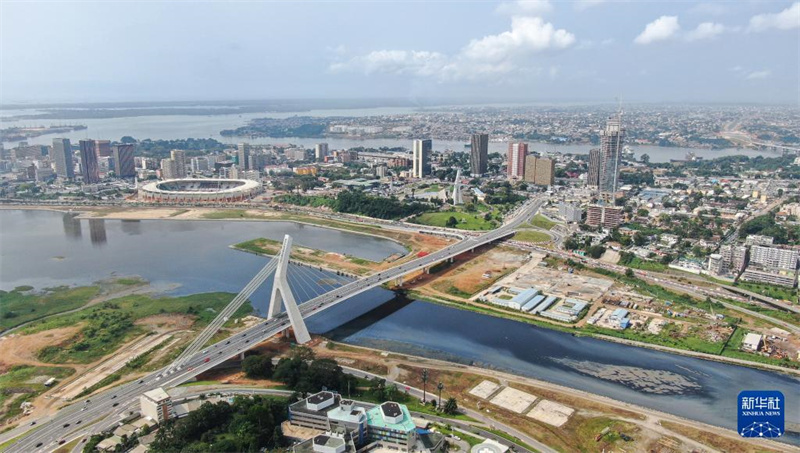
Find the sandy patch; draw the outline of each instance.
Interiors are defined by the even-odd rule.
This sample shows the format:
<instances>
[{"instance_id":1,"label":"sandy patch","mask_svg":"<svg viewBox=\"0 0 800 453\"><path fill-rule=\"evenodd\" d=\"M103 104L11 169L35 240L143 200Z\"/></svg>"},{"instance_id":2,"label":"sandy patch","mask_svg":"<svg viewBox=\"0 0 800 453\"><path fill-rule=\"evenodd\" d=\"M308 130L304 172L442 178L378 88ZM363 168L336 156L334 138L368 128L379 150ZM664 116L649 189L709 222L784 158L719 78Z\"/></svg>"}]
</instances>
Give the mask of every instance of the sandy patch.
<instances>
[{"instance_id":1,"label":"sandy patch","mask_svg":"<svg viewBox=\"0 0 800 453\"><path fill-rule=\"evenodd\" d=\"M0 368L7 366L11 366L21 364L27 364L45 366L52 366L52 364L47 364L40 361L35 357L39 350L47 346L58 345L68 340L78 334L82 327L82 325L73 326L53 329L29 335L11 334L7 336L0 338L0 348L3 352L0 358Z\"/></svg>"}]
</instances>

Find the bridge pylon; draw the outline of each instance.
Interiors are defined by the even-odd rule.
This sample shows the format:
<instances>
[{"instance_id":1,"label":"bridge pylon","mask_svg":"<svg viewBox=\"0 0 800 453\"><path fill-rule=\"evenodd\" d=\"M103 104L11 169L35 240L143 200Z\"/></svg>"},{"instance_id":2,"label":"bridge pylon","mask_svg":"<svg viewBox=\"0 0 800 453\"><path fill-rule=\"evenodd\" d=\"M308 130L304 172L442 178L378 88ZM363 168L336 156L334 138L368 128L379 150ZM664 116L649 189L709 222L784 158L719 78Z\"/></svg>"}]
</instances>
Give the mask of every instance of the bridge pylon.
<instances>
[{"instance_id":1,"label":"bridge pylon","mask_svg":"<svg viewBox=\"0 0 800 453\"><path fill-rule=\"evenodd\" d=\"M294 331L295 337L298 344L303 344L310 341L311 338L288 282L287 274L289 266L289 260L291 252L292 240L291 236L285 234L280 254L275 258L277 261L277 267L275 273L267 319L272 319L280 313L281 306L284 306L290 322Z\"/></svg>"}]
</instances>

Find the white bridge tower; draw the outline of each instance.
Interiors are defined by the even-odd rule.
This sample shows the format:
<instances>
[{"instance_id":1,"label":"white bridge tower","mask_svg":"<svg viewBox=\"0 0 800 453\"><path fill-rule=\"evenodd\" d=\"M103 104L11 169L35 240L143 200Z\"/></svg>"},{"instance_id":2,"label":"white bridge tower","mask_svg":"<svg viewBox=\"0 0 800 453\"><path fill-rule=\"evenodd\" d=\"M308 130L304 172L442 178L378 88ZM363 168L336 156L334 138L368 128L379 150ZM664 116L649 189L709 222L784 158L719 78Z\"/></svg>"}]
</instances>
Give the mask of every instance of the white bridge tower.
<instances>
[{"instance_id":1,"label":"white bridge tower","mask_svg":"<svg viewBox=\"0 0 800 453\"><path fill-rule=\"evenodd\" d=\"M267 319L272 319L280 313L281 304L284 306L290 322L293 328L296 340L298 344L303 344L310 341L311 338L288 282L287 275L292 243L292 239L290 235L285 235L280 253L276 258L277 262Z\"/></svg>"},{"instance_id":2,"label":"white bridge tower","mask_svg":"<svg viewBox=\"0 0 800 453\"><path fill-rule=\"evenodd\" d=\"M459 205L464 203L461 192L461 169L459 168L456 175L454 183L453 193L452 197L454 205Z\"/></svg>"}]
</instances>

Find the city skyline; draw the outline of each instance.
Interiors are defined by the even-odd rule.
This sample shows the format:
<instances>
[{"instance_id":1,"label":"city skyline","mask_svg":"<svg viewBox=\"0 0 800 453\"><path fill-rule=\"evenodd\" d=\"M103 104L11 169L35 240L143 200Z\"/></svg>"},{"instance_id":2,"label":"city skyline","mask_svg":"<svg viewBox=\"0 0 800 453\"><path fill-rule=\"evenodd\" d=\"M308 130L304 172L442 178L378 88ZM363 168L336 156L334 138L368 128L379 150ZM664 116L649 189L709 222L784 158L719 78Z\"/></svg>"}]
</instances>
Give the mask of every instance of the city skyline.
<instances>
[{"instance_id":1,"label":"city skyline","mask_svg":"<svg viewBox=\"0 0 800 453\"><path fill-rule=\"evenodd\" d=\"M2 83L3 103L58 102L219 100L232 99L315 98L359 99L396 98L412 101L434 98L488 102L495 100L598 102L620 97L628 102L798 102L800 2L704 3L547 2L437 3L428 5L327 3L308 8L301 3L189 4L160 2L133 6L125 3L93 4L66 2L4 2L0 50L4 73ZM67 66L85 58L99 62L95 71L55 76L46 68ZM69 30L87 24L107 39L97 40ZM336 22L338 31L333 39L328 33L310 34L304 30L328 28ZM216 21L237 21L241 32L233 35ZM170 42L170 46L154 45L147 36ZM603 25L613 20L622 25L611 29ZM414 30L438 30L434 33L418 33ZM117 17L128 17L128 22L120 24ZM24 33L35 25L37 34ZM132 33L143 39L127 40Z\"/></svg>"}]
</instances>

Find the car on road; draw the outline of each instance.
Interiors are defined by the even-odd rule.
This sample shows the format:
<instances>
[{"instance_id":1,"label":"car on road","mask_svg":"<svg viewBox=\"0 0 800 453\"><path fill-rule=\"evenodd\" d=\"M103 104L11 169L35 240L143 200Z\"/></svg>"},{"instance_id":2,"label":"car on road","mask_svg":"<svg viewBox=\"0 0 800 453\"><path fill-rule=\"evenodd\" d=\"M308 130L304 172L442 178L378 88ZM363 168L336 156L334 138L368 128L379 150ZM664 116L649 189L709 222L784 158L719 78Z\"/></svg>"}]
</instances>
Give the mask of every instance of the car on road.
<instances>
[{"instance_id":1,"label":"car on road","mask_svg":"<svg viewBox=\"0 0 800 453\"><path fill-rule=\"evenodd\" d=\"M37 422L36 421L32 421L30 424L30 426L32 426L36 425Z\"/></svg>"},{"instance_id":2,"label":"car on road","mask_svg":"<svg viewBox=\"0 0 800 453\"><path fill-rule=\"evenodd\" d=\"M66 441L63 439L59 441L58 444L59 445L63 445Z\"/></svg>"},{"instance_id":3,"label":"car on road","mask_svg":"<svg viewBox=\"0 0 800 453\"><path fill-rule=\"evenodd\" d=\"M210 358L205 358L203 362L206 363L210 361Z\"/></svg>"},{"instance_id":4,"label":"car on road","mask_svg":"<svg viewBox=\"0 0 800 453\"><path fill-rule=\"evenodd\" d=\"M63 428L66 428L70 426L70 425L71 424L67 423L63 425Z\"/></svg>"},{"instance_id":5,"label":"car on road","mask_svg":"<svg viewBox=\"0 0 800 453\"><path fill-rule=\"evenodd\" d=\"M117 395L114 395L110 398L112 399L116 399L117 397Z\"/></svg>"},{"instance_id":6,"label":"car on road","mask_svg":"<svg viewBox=\"0 0 800 453\"><path fill-rule=\"evenodd\" d=\"M111 406L113 407L117 407L119 404L120 403L115 403Z\"/></svg>"},{"instance_id":7,"label":"car on road","mask_svg":"<svg viewBox=\"0 0 800 453\"><path fill-rule=\"evenodd\" d=\"M35 446L35 448L38 448L42 446L44 444L40 442L39 444L38 442Z\"/></svg>"},{"instance_id":8,"label":"car on road","mask_svg":"<svg viewBox=\"0 0 800 453\"><path fill-rule=\"evenodd\" d=\"M82 420L80 420L76 422L76 426L77 425L81 424Z\"/></svg>"}]
</instances>

